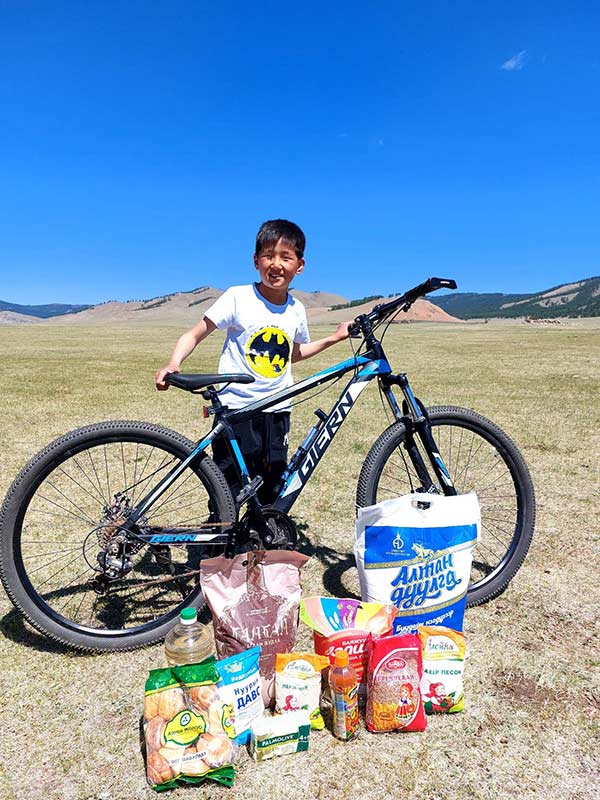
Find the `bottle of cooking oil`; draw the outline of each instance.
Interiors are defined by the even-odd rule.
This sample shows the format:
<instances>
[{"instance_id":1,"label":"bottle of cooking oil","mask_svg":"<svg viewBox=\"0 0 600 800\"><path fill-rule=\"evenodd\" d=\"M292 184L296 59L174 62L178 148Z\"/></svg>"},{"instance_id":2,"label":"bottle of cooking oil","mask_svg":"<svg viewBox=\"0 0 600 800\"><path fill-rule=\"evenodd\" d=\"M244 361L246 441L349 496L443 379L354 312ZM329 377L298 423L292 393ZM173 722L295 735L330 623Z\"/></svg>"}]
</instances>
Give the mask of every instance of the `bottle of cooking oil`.
<instances>
[{"instance_id":1,"label":"bottle of cooking oil","mask_svg":"<svg viewBox=\"0 0 600 800\"><path fill-rule=\"evenodd\" d=\"M213 643L206 625L198 622L196 608L186 608L181 611L179 620L166 635L164 646L167 662L170 667L179 665L192 664L201 662L213 654Z\"/></svg>"}]
</instances>

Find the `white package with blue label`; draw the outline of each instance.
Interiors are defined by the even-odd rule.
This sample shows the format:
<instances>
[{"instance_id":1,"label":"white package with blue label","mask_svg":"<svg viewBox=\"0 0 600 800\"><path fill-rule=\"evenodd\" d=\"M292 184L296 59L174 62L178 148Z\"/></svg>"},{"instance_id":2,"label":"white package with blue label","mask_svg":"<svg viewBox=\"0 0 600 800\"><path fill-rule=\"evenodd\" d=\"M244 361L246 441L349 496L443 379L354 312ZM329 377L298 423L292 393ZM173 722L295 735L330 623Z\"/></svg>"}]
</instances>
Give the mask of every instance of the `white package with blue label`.
<instances>
[{"instance_id":1,"label":"white package with blue label","mask_svg":"<svg viewBox=\"0 0 600 800\"><path fill-rule=\"evenodd\" d=\"M261 688L259 672L259 659L261 652L261 646L256 646L215 663L220 676L219 691L221 697L234 708L234 724L237 744L244 744L248 742L250 737L250 726L252 721L263 715L264 707L261 697Z\"/></svg>"},{"instance_id":2,"label":"white package with blue label","mask_svg":"<svg viewBox=\"0 0 600 800\"><path fill-rule=\"evenodd\" d=\"M414 632L418 625L443 625L461 632L474 547L479 538L480 522L480 507L475 493L453 496L413 493L359 509L356 525L355 555L359 574L362 601L369 602L391 603L396 609L394 633Z\"/></svg>"}]
</instances>

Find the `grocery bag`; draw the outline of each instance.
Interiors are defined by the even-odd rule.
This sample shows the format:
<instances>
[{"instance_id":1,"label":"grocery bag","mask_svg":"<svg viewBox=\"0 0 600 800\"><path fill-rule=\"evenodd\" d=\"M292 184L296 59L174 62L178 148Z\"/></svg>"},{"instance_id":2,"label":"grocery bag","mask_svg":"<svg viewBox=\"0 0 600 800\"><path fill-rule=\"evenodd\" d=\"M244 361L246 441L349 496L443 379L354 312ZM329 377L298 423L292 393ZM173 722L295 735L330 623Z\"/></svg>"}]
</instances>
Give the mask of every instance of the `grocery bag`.
<instances>
[{"instance_id":1,"label":"grocery bag","mask_svg":"<svg viewBox=\"0 0 600 800\"><path fill-rule=\"evenodd\" d=\"M452 496L420 493L413 493L359 509L356 525L355 553L363 602L391 603L396 608L393 633L415 632L418 625L442 625L462 632L467 589L469 584L473 549L479 538L480 510L476 493Z\"/></svg>"}]
</instances>

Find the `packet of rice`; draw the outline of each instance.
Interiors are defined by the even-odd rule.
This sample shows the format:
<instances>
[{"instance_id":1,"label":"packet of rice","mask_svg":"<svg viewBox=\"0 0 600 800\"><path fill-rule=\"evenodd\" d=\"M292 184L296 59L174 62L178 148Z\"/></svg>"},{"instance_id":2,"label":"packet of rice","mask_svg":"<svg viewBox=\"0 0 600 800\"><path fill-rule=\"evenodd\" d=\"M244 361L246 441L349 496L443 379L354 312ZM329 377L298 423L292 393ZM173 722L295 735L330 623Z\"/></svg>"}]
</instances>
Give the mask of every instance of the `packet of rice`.
<instances>
[{"instance_id":1,"label":"packet of rice","mask_svg":"<svg viewBox=\"0 0 600 800\"><path fill-rule=\"evenodd\" d=\"M311 729L316 730L323 730L325 725L320 708L321 684L321 671L331 664L328 657L311 653L289 653L277 655L275 680L276 692L276 713L280 714L304 709L309 714Z\"/></svg>"},{"instance_id":2,"label":"packet of rice","mask_svg":"<svg viewBox=\"0 0 600 800\"><path fill-rule=\"evenodd\" d=\"M423 673L420 686L426 713L455 713L464 710L463 672L466 653L466 643L464 634L445 627L419 626L418 633L422 645L423 663Z\"/></svg>"}]
</instances>

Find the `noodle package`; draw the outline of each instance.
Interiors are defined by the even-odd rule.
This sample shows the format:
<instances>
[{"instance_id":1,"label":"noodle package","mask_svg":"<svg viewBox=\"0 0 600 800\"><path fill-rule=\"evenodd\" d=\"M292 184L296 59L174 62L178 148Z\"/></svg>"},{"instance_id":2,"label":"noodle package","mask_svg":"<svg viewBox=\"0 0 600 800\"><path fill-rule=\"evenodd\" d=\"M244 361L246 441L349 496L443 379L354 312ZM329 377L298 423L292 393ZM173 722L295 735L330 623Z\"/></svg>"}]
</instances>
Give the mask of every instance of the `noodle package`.
<instances>
[{"instance_id":1,"label":"noodle package","mask_svg":"<svg viewBox=\"0 0 600 800\"><path fill-rule=\"evenodd\" d=\"M384 501L373 506L359 509L357 518L355 552L363 601L389 603L395 607L394 633L414 633L418 625L443 625L462 631L467 589L469 584L473 549L479 538L480 508L475 493L452 496L416 493Z\"/></svg>"},{"instance_id":2,"label":"noodle package","mask_svg":"<svg viewBox=\"0 0 600 800\"><path fill-rule=\"evenodd\" d=\"M421 644L418 635L406 634L377 638L372 638L369 655L367 682L366 726L370 732L380 732L398 730L406 732L425 730L427 723L420 692L420 684L422 672Z\"/></svg>"},{"instance_id":3,"label":"noodle package","mask_svg":"<svg viewBox=\"0 0 600 800\"><path fill-rule=\"evenodd\" d=\"M297 552L273 550L251 552L230 558L222 557L204 559L200 562L201 582L205 598L212 613L216 647L219 659L223 659L256 646L261 645L259 665L264 706L269 708L275 697L274 677L276 654L290 651L294 647L298 621L298 608L301 594L300 571L309 558Z\"/></svg>"}]
</instances>

